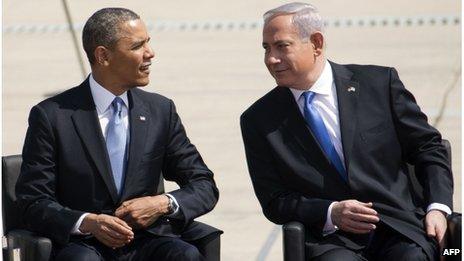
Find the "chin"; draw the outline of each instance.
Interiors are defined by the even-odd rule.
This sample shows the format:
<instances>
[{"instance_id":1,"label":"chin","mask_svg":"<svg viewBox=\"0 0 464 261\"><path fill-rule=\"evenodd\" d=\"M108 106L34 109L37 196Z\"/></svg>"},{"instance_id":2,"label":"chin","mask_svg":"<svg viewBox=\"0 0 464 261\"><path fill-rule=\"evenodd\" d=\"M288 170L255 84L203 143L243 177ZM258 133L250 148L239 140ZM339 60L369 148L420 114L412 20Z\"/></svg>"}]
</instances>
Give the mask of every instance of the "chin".
<instances>
[{"instance_id":1,"label":"chin","mask_svg":"<svg viewBox=\"0 0 464 261\"><path fill-rule=\"evenodd\" d=\"M150 81L149 81L148 77L147 79L142 79L138 81L137 80L137 85L138 87L142 87L148 85Z\"/></svg>"},{"instance_id":2,"label":"chin","mask_svg":"<svg viewBox=\"0 0 464 261\"><path fill-rule=\"evenodd\" d=\"M282 86L289 87L290 83L289 81L281 80L276 79L276 83L278 86Z\"/></svg>"},{"instance_id":3,"label":"chin","mask_svg":"<svg viewBox=\"0 0 464 261\"><path fill-rule=\"evenodd\" d=\"M279 86L286 86L286 85L291 83L292 82L290 78L291 77L286 77L286 75L281 75L279 76L274 76L274 78L276 82Z\"/></svg>"}]
</instances>

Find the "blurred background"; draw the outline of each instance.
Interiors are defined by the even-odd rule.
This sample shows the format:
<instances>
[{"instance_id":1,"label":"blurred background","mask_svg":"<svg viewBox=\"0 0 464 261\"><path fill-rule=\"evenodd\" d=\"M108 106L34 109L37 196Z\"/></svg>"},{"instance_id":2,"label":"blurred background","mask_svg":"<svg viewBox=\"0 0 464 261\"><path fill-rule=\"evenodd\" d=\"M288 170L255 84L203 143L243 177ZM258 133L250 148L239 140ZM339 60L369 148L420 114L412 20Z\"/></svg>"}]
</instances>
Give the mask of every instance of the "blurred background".
<instances>
[{"instance_id":1,"label":"blurred background","mask_svg":"<svg viewBox=\"0 0 464 261\"><path fill-rule=\"evenodd\" d=\"M253 191L248 175L239 126L239 116L248 106L276 85L263 64L262 33L262 13L287 2L270 0L263 1L253 0L218 1L208 0L184 1L96 1L84 0L67 2L78 40L79 55L74 46L63 3L59 0L3 0L3 120L2 155L20 154L27 126L27 117L31 107L48 96L79 84L90 71L81 44L81 30L87 18L99 8L114 6L126 7L138 13L147 24L152 39L151 45L156 54L151 70L151 84L144 89L162 94L174 100L190 138L198 148L208 166L213 170L221 195L217 208L200 220L226 231L222 239L222 260L282 260L280 227L265 220ZM441 131L443 138L450 140L453 152L452 164L455 182L455 210L461 212L461 2L454 0L367 1L316 0L309 3L314 4L326 19L327 58L338 63L376 64L395 67L406 87L413 92L419 105L429 117L429 122ZM84 67L80 66L79 58L83 61Z\"/></svg>"}]
</instances>

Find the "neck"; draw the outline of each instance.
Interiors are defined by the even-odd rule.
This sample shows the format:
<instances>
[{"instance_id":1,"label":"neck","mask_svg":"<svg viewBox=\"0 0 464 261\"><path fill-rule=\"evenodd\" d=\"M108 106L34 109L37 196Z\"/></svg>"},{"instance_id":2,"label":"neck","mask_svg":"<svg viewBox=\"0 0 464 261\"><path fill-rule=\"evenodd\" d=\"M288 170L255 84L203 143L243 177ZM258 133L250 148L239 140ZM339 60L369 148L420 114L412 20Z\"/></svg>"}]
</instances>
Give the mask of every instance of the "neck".
<instances>
[{"instance_id":1,"label":"neck","mask_svg":"<svg viewBox=\"0 0 464 261\"><path fill-rule=\"evenodd\" d=\"M103 74L97 70L92 70L92 75L96 82L102 86L104 88L116 96L119 96L128 90L129 89L125 88L119 84L112 81L111 78L113 77L107 77Z\"/></svg>"},{"instance_id":2,"label":"neck","mask_svg":"<svg viewBox=\"0 0 464 261\"><path fill-rule=\"evenodd\" d=\"M310 75L308 75L309 81L309 85L306 86L309 86L311 88L321 75L323 71L325 66L326 60L323 56L316 58L315 68L314 69Z\"/></svg>"},{"instance_id":3,"label":"neck","mask_svg":"<svg viewBox=\"0 0 464 261\"><path fill-rule=\"evenodd\" d=\"M322 56L316 57L315 64L314 68L309 72L308 73L305 80L299 84L294 86L292 86L292 88L302 90L309 90L315 83L319 78L323 72L326 60L323 55L320 55Z\"/></svg>"}]
</instances>

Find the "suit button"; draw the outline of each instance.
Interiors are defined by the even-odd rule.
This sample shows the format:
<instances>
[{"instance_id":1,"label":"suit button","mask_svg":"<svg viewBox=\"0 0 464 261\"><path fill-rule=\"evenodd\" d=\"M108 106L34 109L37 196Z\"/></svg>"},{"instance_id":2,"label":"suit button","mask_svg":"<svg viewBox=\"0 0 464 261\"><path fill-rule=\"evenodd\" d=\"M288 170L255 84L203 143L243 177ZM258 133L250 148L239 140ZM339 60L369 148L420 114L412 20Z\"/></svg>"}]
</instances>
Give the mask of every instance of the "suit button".
<instances>
[{"instance_id":1,"label":"suit button","mask_svg":"<svg viewBox=\"0 0 464 261\"><path fill-rule=\"evenodd\" d=\"M166 218L166 222L170 222L170 219L168 218Z\"/></svg>"}]
</instances>

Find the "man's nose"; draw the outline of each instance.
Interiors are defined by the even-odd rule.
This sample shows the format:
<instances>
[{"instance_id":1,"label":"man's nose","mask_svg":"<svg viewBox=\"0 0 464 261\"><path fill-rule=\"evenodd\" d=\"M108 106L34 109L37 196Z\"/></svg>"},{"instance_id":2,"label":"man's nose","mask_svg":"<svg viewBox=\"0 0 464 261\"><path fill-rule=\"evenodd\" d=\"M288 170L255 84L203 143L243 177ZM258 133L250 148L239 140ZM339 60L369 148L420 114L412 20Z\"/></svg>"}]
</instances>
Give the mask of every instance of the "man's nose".
<instances>
[{"instance_id":1,"label":"man's nose","mask_svg":"<svg viewBox=\"0 0 464 261\"><path fill-rule=\"evenodd\" d=\"M152 46L147 45L146 51L145 51L144 55L146 59L151 59L155 57L155 53L151 47Z\"/></svg>"},{"instance_id":2,"label":"man's nose","mask_svg":"<svg viewBox=\"0 0 464 261\"><path fill-rule=\"evenodd\" d=\"M266 57L266 63L271 64L276 64L281 62L280 58L279 58L274 55L268 55L270 56Z\"/></svg>"}]
</instances>

